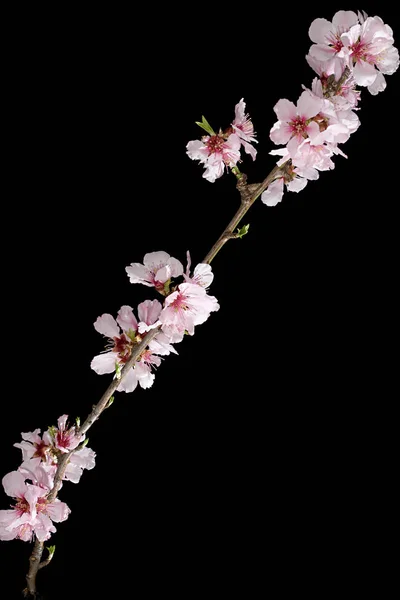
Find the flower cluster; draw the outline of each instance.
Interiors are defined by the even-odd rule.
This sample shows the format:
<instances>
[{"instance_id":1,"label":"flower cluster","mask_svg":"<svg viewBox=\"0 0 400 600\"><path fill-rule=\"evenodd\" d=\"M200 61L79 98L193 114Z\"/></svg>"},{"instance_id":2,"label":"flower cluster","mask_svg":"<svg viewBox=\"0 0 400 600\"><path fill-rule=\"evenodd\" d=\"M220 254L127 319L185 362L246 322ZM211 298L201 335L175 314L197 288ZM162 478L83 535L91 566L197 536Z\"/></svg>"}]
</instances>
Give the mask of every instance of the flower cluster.
<instances>
[{"instance_id":1,"label":"flower cluster","mask_svg":"<svg viewBox=\"0 0 400 600\"><path fill-rule=\"evenodd\" d=\"M116 319L111 314L104 314L98 318L94 324L95 329L109 340L105 351L92 359L91 367L97 374L115 373L115 377L122 379L116 391L133 392L138 384L145 389L151 387L155 377L153 370L161 364L161 357L177 352L171 344L181 342L185 334L193 335L195 326L204 323L213 311L217 311L220 307L215 297L208 295L206 290L214 279L210 265L202 263L196 266L192 276L190 272L191 261L189 251L187 255L187 268L184 274L182 264L164 251L146 254L142 263L133 263L125 269L131 282L153 287L165 298L163 306L158 300L147 300L138 305L137 319L131 306L121 306ZM127 374L121 378L121 370L128 361L134 348L144 340L149 331L156 328L160 330L150 341ZM172 280L181 276L185 282L172 286Z\"/></svg>"},{"instance_id":2,"label":"flower cluster","mask_svg":"<svg viewBox=\"0 0 400 600\"><path fill-rule=\"evenodd\" d=\"M325 19L315 19L308 32L313 43L306 60L318 75L314 80L311 88L303 91L296 105L285 99L279 100L274 109L278 119L270 131L270 138L275 143L286 147L270 152L281 157L277 164L281 167L278 176L263 193L261 199L267 206L275 206L282 198L285 184L289 191L301 191L309 181L319 178L319 172L334 168L333 155L338 154L347 157L337 145L344 143L359 126L360 122L355 112L361 96L355 85L366 86L373 95L385 89L386 82L383 74L393 74L399 66L399 52L393 45L393 32L380 18L350 11L338 11L330 22Z\"/></svg>"},{"instance_id":3,"label":"flower cluster","mask_svg":"<svg viewBox=\"0 0 400 600\"><path fill-rule=\"evenodd\" d=\"M8 510L0 510L0 540L6 541L14 539L20 539L24 541L31 541L34 535L40 541L48 540L56 530L52 522L61 522L67 519L70 512L69 506L57 499L50 501L46 498L53 487L59 459L63 454L72 451L63 479L78 483L82 474L83 469L92 469L95 465L95 453L84 445L85 436L78 433L76 426L69 427L67 421L69 416L63 415L58 420L57 427L50 427L41 437L39 428L32 432L21 433L22 441L13 445L22 450L23 461L17 471L11 472L4 476L2 483L6 494L15 500L14 506Z\"/></svg>"},{"instance_id":4,"label":"flower cluster","mask_svg":"<svg viewBox=\"0 0 400 600\"><path fill-rule=\"evenodd\" d=\"M190 141L187 145L187 154L191 159L200 161L205 167L204 178L211 182L222 176L226 167L234 168L240 160L240 150L242 145L245 152L255 160L257 152L252 143L257 143L253 125L249 117L245 112L245 103L242 98L235 108L235 118L230 127L223 132L221 129L217 135L209 124L204 118L198 125L207 131L209 135L203 136L201 140Z\"/></svg>"}]
</instances>

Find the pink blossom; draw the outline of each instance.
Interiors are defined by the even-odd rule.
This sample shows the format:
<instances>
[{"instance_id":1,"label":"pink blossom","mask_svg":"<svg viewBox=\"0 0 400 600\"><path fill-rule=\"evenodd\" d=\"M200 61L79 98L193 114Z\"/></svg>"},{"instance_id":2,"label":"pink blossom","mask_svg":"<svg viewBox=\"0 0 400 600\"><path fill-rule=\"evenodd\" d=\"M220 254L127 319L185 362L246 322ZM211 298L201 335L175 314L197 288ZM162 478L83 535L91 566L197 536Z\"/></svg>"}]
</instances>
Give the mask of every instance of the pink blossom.
<instances>
[{"instance_id":1,"label":"pink blossom","mask_svg":"<svg viewBox=\"0 0 400 600\"><path fill-rule=\"evenodd\" d=\"M310 47L310 55L316 59L324 61L333 59L341 61L342 58L347 65L348 59L346 49L341 37L343 33L347 32L352 27L358 23L358 15L352 11L341 11L336 12L331 23L323 18L315 19L311 24L309 31L309 37L316 44Z\"/></svg>"},{"instance_id":2,"label":"pink blossom","mask_svg":"<svg viewBox=\"0 0 400 600\"><path fill-rule=\"evenodd\" d=\"M86 437L76 433L76 426L68 427L67 425L68 415L63 415L57 420L58 428L51 428L49 431L53 438L54 447L62 453L66 453L76 448Z\"/></svg>"},{"instance_id":3,"label":"pink blossom","mask_svg":"<svg viewBox=\"0 0 400 600\"><path fill-rule=\"evenodd\" d=\"M313 119L319 112L323 106L324 101L307 90L301 94L296 106L291 102L283 98L275 105L274 110L279 120L275 124L270 132L270 137L273 142L277 144L287 144L287 148L291 156L295 154L300 144L308 137L312 138L319 134L320 129L318 125Z\"/></svg>"},{"instance_id":4,"label":"pink blossom","mask_svg":"<svg viewBox=\"0 0 400 600\"><path fill-rule=\"evenodd\" d=\"M50 488L50 483L55 474L60 454L68 451L67 446L71 450L77 440L83 441L86 436L75 436L75 428L65 429L67 414L57 420L62 429L52 427L40 437L40 429L30 433L22 433L23 442L14 444L14 446L22 450L23 462L19 470L29 478L37 485L45 485ZM77 483L81 477L83 469L92 469L95 465L95 452L86 447L72 453L63 479ZM66 444L60 448L60 442Z\"/></svg>"},{"instance_id":5,"label":"pink blossom","mask_svg":"<svg viewBox=\"0 0 400 600\"><path fill-rule=\"evenodd\" d=\"M189 250L187 252L187 265L186 272L183 276L186 282L198 285L207 289L211 284L214 278L214 274L212 273L212 269L210 265L205 263L199 263L195 268L192 276L190 276L191 259Z\"/></svg>"},{"instance_id":6,"label":"pink blossom","mask_svg":"<svg viewBox=\"0 0 400 600\"><path fill-rule=\"evenodd\" d=\"M26 433L20 433L23 440L21 443L15 443L14 446L21 449L23 454L23 460L26 460L39 457L42 460L46 460L48 456L48 453L52 446L52 440L50 434L47 432L43 434L43 440L40 436L41 429L36 429L35 431Z\"/></svg>"},{"instance_id":7,"label":"pink blossom","mask_svg":"<svg viewBox=\"0 0 400 600\"><path fill-rule=\"evenodd\" d=\"M24 541L30 541L35 533L38 541L46 541L56 530L52 522L61 522L67 519L70 511L67 505L57 499L50 502L45 498L50 490L31 484L25 482L26 477L18 471L9 473L3 478L2 483L6 494L15 499L16 503L12 510L0 510L0 540L6 541L18 538Z\"/></svg>"},{"instance_id":8,"label":"pink blossom","mask_svg":"<svg viewBox=\"0 0 400 600\"><path fill-rule=\"evenodd\" d=\"M117 378L121 369L130 357L134 346L142 340L150 329L161 324L159 318L162 308L158 301L145 301L139 305L139 316L142 320L138 323L130 306L123 306L120 310L116 321L110 314L105 314L98 318L94 325L96 330L110 340L112 349L95 357L91 363L91 367L96 373L101 374L116 372ZM133 366L121 381L116 391L132 392L139 383L142 388L147 388L151 386L154 380L154 375L150 370L160 365L161 359L154 354L167 355L171 352L177 353L171 345L170 340L161 331L149 344L149 348L143 352Z\"/></svg>"},{"instance_id":9,"label":"pink blossom","mask_svg":"<svg viewBox=\"0 0 400 600\"><path fill-rule=\"evenodd\" d=\"M205 322L209 317L211 312L219 310L219 305L215 297L209 296L203 287L190 283L185 283L179 285L177 290L168 296L165 301L165 307L161 313L160 318L162 325L162 329L172 342L180 342L183 338L185 331L190 335L194 335L194 327Z\"/></svg>"},{"instance_id":10,"label":"pink blossom","mask_svg":"<svg viewBox=\"0 0 400 600\"><path fill-rule=\"evenodd\" d=\"M91 448L85 447L71 454L71 456L64 475L63 479L74 483L78 483L82 475L84 469L90 470L95 467L95 460L96 454Z\"/></svg>"},{"instance_id":11,"label":"pink blossom","mask_svg":"<svg viewBox=\"0 0 400 600\"><path fill-rule=\"evenodd\" d=\"M225 167L234 167L240 159L240 150L241 140L238 135L233 133L226 137L222 132L216 135L203 136L201 140L190 141L187 145L187 155L193 160L197 160L205 166L204 178L211 182L215 182L215 180L223 175Z\"/></svg>"},{"instance_id":12,"label":"pink blossom","mask_svg":"<svg viewBox=\"0 0 400 600\"><path fill-rule=\"evenodd\" d=\"M251 144L251 142L257 143L255 136L254 127L252 122L249 117L249 115L245 113L245 109L246 105L243 98L239 102L235 107L235 119L232 124L232 127L234 131L238 136L247 154L251 154L250 155L254 161L256 157L257 151Z\"/></svg>"},{"instance_id":13,"label":"pink blossom","mask_svg":"<svg viewBox=\"0 0 400 600\"><path fill-rule=\"evenodd\" d=\"M374 95L386 87L385 80L383 74L391 75L399 68L399 54L397 49L393 45L393 31L387 24L386 26L380 17L367 17L362 24L353 25L348 32L342 34L341 39L342 43L346 46L349 55L355 81L359 86L367 86L370 92ZM378 83L375 82L379 74Z\"/></svg>"},{"instance_id":14,"label":"pink blossom","mask_svg":"<svg viewBox=\"0 0 400 600\"><path fill-rule=\"evenodd\" d=\"M162 292L166 283L173 277L180 277L183 273L183 266L180 261L172 257L164 251L159 251L146 254L144 257L143 264L137 263L133 263L125 269L129 277L131 283L141 283L146 286L153 287Z\"/></svg>"}]
</instances>

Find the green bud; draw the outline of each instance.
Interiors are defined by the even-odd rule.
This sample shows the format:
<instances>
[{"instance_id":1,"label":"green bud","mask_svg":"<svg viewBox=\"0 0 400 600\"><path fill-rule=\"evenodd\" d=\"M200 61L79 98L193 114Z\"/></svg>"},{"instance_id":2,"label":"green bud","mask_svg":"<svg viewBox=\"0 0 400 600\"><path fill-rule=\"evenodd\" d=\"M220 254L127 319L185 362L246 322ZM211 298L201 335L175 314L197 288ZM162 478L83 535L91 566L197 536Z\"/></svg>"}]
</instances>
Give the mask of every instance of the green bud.
<instances>
[{"instance_id":1,"label":"green bud","mask_svg":"<svg viewBox=\"0 0 400 600\"><path fill-rule=\"evenodd\" d=\"M248 233L250 225L248 224L239 229L239 227L236 234L236 237L241 239L242 237Z\"/></svg>"},{"instance_id":2,"label":"green bud","mask_svg":"<svg viewBox=\"0 0 400 600\"><path fill-rule=\"evenodd\" d=\"M76 426L79 427L80 427L80 417L76 417Z\"/></svg>"},{"instance_id":3,"label":"green bud","mask_svg":"<svg viewBox=\"0 0 400 600\"><path fill-rule=\"evenodd\" d=\"M111 396L107 404L106 408L110 407L113 404L114 400L114 396Z\"/></svg>"},{"instance_id":4,"label":"green bud","mask_svg":"<svg viewBox=\"0 0 400 600\"><path fill-rule=\"evenodd\" d=\"M83 448L87 446L89 442L89 438L86 438L81 445L81 448Z\"/></svg>"},{"instance_id":5,"label":"green bud","mask_svg":"<svg viewBox=\"0 0 400 600\"><path fill-rule=\"evenodd\" d=\"M54 545L52 546L47 546L46 548L48 551L50 560L52 558L55 552L56 546Z\"/></svg>"}]
</instances>

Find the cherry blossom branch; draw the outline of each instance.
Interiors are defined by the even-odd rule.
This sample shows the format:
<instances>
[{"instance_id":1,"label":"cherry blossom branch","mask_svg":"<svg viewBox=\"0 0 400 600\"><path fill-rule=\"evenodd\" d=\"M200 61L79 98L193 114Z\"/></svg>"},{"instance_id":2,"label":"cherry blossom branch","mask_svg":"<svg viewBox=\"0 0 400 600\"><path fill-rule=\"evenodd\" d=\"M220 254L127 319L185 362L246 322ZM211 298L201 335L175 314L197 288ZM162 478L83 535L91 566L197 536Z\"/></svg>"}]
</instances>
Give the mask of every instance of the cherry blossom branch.
<instances>
[{"instance_id":1,"label":"cherry blossom branch","mask_svg":"<svg viewBox=\"0 0 400 600\"><path fill-rule=\"evenodd\" d=\"M210 264L217 254L228 240L239 237L234 231L246 213L257 199L277 177L282 168L276 165L261 184L252 184L248 185L246 182L246 175L238 172L234 174L238 177L237 187L241 196L241 203L238 210L220 237L202 261L204 263Z\"/></svg>"},{"instance_id":2,"label":"cherry blossom branch","mask_svg":"<svg viewBox=\"0 0 400 600\"><path fill-rule=\"evenodd\" d=\"M138 345L134 349L129 359L121 370L120 377L113 380L106 390L97 404L93 406L92 410L78 431L78 435L82 435L86 433L107 407L113 394L116 390L122 380L133 366L135 362L140 355L146 348L149 343L159 332L159 327L150 331ZM29 570L26 577L27 587L24 591L25 596L31 596L35 598L37 596L36 585L36 577L39 570L49 564L53 555L51 553L46 561L41 561L44 548L44 543L36 539L29 561ZM47 497L47 501L51 502L55 500L62 483L71 455L83 447L83 444L63 455L59 461L52 488Z\"/></svg>"}]
</instances>

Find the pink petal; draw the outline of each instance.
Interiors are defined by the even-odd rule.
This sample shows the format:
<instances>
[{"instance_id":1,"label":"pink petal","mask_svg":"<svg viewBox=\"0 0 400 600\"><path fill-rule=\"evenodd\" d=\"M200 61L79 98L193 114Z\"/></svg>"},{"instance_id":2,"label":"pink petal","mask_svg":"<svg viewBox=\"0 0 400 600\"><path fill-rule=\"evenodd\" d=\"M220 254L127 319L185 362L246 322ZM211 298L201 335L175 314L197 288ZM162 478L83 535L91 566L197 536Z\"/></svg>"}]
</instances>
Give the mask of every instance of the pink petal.
<instances>
[{"instance_id":1,"label":"pink petal","mask_svg":"<svg viewBox=\"0 0 400 600\"><path fill-rule=\"evenodd\" d=\"M23 440L33 443L40 443L41 441L40 435L39 435L41 431L40 429L36 429L32 432L24 433L20 433Z\"/></svg>"},{"instance_id":2,"label":"pink petal","mask_svg":"<svg viewBox=\"0 0 400 600\"><path fill-rule=\"evenodd\" d=\"M287 122L277 121L274 125L270 131L270 139L276 144L286 144L290 139L292 135L292 129L285 123Z\"/></svg>"},{"instance_id":3,"label":"pink petal","mask_svg":"<svg viewBox=\"0 0 400 600\"><path fill-rule=\"evenodd\" d=\"M66 520L71 512L69 508L66 503L60 501L60 500L56 499L56 500L48 504L46 508L46 514L55 522L62 522Z\"/></svg>"},{"instance_id":4,"label":"pink petal","mask_svg":"<svg viewBox=\"0 0 400 600\"><path fill-rule=\"evenodd\" d=\"M355 66L353 70L354 79L358 85L363 86L371 86L374 82L376 78L378 73L374 66L364 61L359 61Z\"/></svg>"},{"instance_id":5,"label":"pink petal","mask_svg":"<svg viewBox=\"0 0 400 600\"><path fill-rule=\"evenodd\" d=\"M189 142L186 147L187 151L187 155L193 160L198 160L202 163L205 163L208 157L209 153L207 146L205 146L203 142L199 140L195 140Z\"/></svg>"},{"instance_id":6,"label":"pink petal","mask_svg":"<svg viewBox=\"0 0 400 600\"><path fill-rule=\"evenodd\" d=\"M378 73L376 78L372 85L368 86L368 90L372 95L376 95L380 92L385 90L387 84L384 76L382 73Z\"/></svg>"},{"instance_id":7,"label":"pink petal","mask_svg":"<svg viewBox=\"0 0 400 600\"><path fill-rule=\"evenodd\" d=\"M252 157L253 161L256 159L257 151L249 142L242 140L242 144L244 148L246 153L250 155Z\"/></svg>"},{"instance_id":8,"label":"pink petal","mask_svg":"<svg viewBox=\"0 0 400 600\"><path fill-rule=\"evenodd\" d=\"M108 352L95 356L92 361L90 367L98 374L106 374L114 372L116 367L115 366L117 359L116 353L112 352Z\"/></svg>"},{"instance_id":9,"label":"pink petal","mask_svg":"<svg viewBox=\"0 0 400 600\"><path fill-rule=\"evenodd\" d=\"M123 331L127 331L131 330L136 332L138 328L138 324L136 319L130 306L125 305L120 308L116 321ZM119 336L119 332L117 335Z\"/></svg>"},{"instance_id":10,"label":"pink petal","mask_svg":"<svg viewBox=\"0 0 400 600\"><path fill-rule=\"evenodd\" d=\"M129 370L129 371L124 377L122 381L120 383L117 389L117 391L123 391L129 393L134 391L137 386L138 381L135 373L133 368Z\"/></svg>"},{"instance_id":11,"label":"pink petal","mask_svg":"<svg viewBox=\"0 0 400 600\"><path fill-rule=\"evenodd\" d=\"M131 265L125 268L128 275L131 283L140 283L149 287L153 286L153 281L152 276L148 269L144 265L137 263L131 263Z\"/></svg>"},{"instance_id":12,"label":"pink petal","mask_svg":"<svg viewBox=\"0 0 400 600\"><path fill-rule=\"evenodd\" d=\"M56 529L52 523L49 517L43 513L39 513L35 521L34 526L34 531L39 541L43 542L47 540L51 537L51 533L55 533Z\"/></svg>"},{"instance_id":13,"label":"pink petal","mask_svg":"<svg viewBox=\"0 0 400 600\"><path fill-rule=\"evenodd\" d=\"M95 330L107 337L111 338L111 339L115 337L120 335L120 331L118 326L113 316L109 314L104 314L98 318L94 324Z\"/></svg>"},{"instance_id":14,"label":"pink petal","mask_svg":"<svg viewBox=\"0 0 400 600\"><path fill-rule=\"evenodd\" d=\"M163 251L155 251L157 252L147 253L144 257L143 264L144 262L145 267L154 273L156 272L167 264L170 257L170 255Z\"/></svg>"},{"instance_id":15,"label":"pink petal","mask_svg":"<svg viewBox=\"0 0 400 600\"><path fill-rule=\"evenodd\" d=\"M317 44L327 44L327 38L332 31L332 23L323 18L317 18L312 22L308 32L311 40L312 41Z\"/></svg>"},{"instance_id":16,"label":"pink petal","mask_svg":"<svg viewBox=\"0 0 400 600\"><path fill-rule=\"evenodd\" d=\"M139 320L149 325L154 324L158 319L162 309L161 303L157 300L147 300L138 305L138 312Z\"/></svg>"},{"instance_id":17,"label":"pink petal","mask_svg":"<svg viewBox=\"0 0 400 600\"><path fill-rule=\"evenodd\" d=\"M295 179L290 182L287 186L288 191L294 192L298 192L302 190L307 184L307 179L300 177L296 177Z\"/></svg>"},{"instance_id":18,"label":"pink petal","mask_svg":"<svg viewBox=\"0 0 400 600\"><path fill-rule=\"evenodd\" d=\"M275 112L279 120L283 122L288 122L294 120L296 117L296 108L294 104L290 101L286 99L280 99L276 104L273 109Z\"/></svg>"},{"instance_id":19,"label":"pink petal","mask_svg":"<svg viewBox=\"0 0 400 600\"><path fill-rule=\"evenodd\" d=\"M178 260L176 258L170 257L168 261L168 264L171 270L171 276L175 278L181 276L183 273L184 269L182 263Z\"/></svg>"},{"instance_id":20,"label":"pink petal","mask_svg":"<svg viewBox=\"0 0 400 600\"><path fill-rule=\"evenodd\" d=\"M300 116L306 119L316 116L322 108L324 103L323 99L315 97L309 91L304 91L301 95L297 103L297 111Z\"/></svg>"},{"instance_id":21,"label":"pink petal","mask_svg":"<svg viewBox=\"0 0 400 600\"><path fill-rule=\"evenodd\" d=\"M60 431L64 431L66 427L66 424L68 419L68 415L63 415L59 417L57 421L58 428Z\"/></svg>"},{"instance_id":22,"label":"pink petal","mask_svg":"<svg viewBox=\"0 0 400 600\"><path fill-rule=\"evenodd\" d=\"M18 498L23 498L27 490L25 482L25 479L22 474L17 471L13 471L5 475L2 480L2 484L6 494L11 497Z\"/></svg>"},{"instance_id":23,"label":"pink petal","mask_svg":"<svg viewBox=\"0 0 400 600\"><path fill-rule=\"evenodd\" d=\"M266 190L262 194L261 198L262 202L268 206L274 206L278 204L282 200L284 188L284 183L283 178L279 178L270 184Z\"/></svg>"},{"instance_id":24,"label":"pink petal","mask_svg":"<svg viewBox=\"0 0 400 600\"><path fill-rule=\"evenodd\" d=\"M333 25L337 28L337 30L341 33L350 29L350 28L358 23L358 17L356 13L352 11L348 11L340 10L334 16L332 20Z\"/></svg>"}]
</instances>

